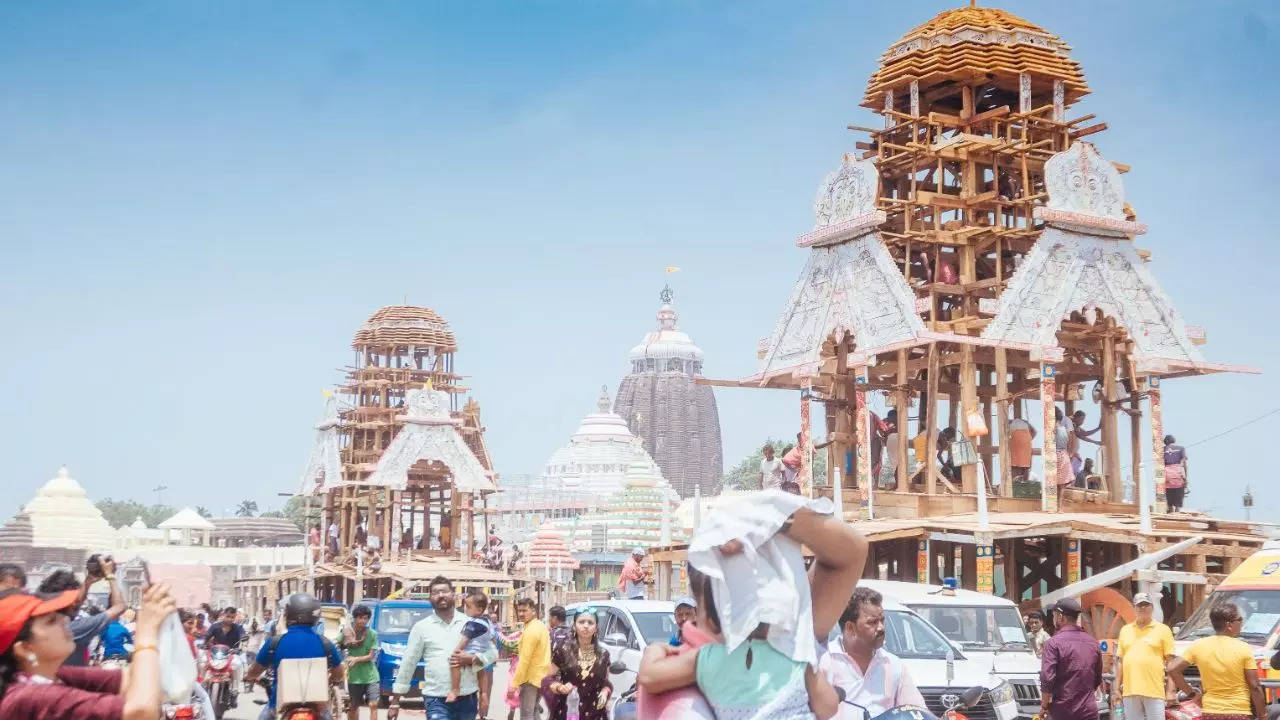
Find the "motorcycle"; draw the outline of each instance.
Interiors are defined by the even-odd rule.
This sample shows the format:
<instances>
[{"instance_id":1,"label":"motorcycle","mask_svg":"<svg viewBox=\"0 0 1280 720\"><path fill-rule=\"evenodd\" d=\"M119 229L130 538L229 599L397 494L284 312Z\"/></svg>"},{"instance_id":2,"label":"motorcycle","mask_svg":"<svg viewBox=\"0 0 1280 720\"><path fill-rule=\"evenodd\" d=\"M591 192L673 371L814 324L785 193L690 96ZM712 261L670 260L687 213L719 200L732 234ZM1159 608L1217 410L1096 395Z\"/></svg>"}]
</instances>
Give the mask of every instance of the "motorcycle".
<instances>
[{"instance_id":1,"label":"motorcycle","mask_svg":"<svg viewBox=\"0 0 1280 720\"><path fill-rule=\"evenodd\" d=\"M233 651L225 645L214 645L204 651L201 664L202 668L203 686L210 699L214 714L213 720L220 720L231 706L232 668Z\"/></svg>"}]
</instances>

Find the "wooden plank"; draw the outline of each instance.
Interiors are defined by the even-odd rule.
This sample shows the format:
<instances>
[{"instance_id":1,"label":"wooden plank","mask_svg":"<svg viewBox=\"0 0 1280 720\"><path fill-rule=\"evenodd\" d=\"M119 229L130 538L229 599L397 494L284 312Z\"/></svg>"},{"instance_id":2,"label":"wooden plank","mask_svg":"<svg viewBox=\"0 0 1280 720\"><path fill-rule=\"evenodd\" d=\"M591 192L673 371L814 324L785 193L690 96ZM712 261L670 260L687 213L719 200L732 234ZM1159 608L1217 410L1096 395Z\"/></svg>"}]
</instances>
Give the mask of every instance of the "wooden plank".
<instances>
[{"instance_id":1,"label":"wooden plank","mask_svg":"<svg viewBox=\"0 0 1280 720\"><path fill-rule=\"evenodd\" d=\"M1009 446L1009 408L1007 351L1001 347L995 350L995 391L997 400L997 426L999 449L1000 496L1005 497L1012 497L1012 476Z\"/></svg>"},{"instance_id":2,"label":"wooden plank","mask_svg":"<svg viewBox=\"0 0 1280 720\"><path fill-rule=\"evenodd\" d=\"M897 380L899 389L895 391L895 406L897 413L897 422L898 444L895 461L896 467L896 489L901 492L907 492L909 484L908 448L910 441L911 435L908 431L908 420L909 406L906 388L908 380L907 366L907 350L898 350L897 355Z\"/></svg>"},{"instance_id":3,"label":"wooden plank","mask_svg":"<svg viewBox=\"0 0 1280 720\"><path fill-rule=\"evenodd\" d=\"M1103 393L1106 403L1098 408L1101 415L1101 431L1103 447L1105 452L1105 475L1109 484L1111 500L1116 503L1124 500L1124 490L1121 474L1117 421L1114 404L1117 397L1115 342L1112 338L1108 337L1103 340L1103 364L1102 371Z\"/></svg>"},{"instance_id":4,"label":"wooden plank","mask_svg":"<svg viewBox=\"0 0 1280 720\"><path fill-rule=\"evenodd\" d=\"M966 205L965 201L959 196L935 192L924 191L922 190L916 193L916 202L923 205L933 205L955 209L964 209Z\"/></svg>"},{"instance_id":5,"label":"wooden plank","mask_svg":"<svg viewBox=\"0 0 1280 720\"><path fill-rule=\"evenodd\" d=\"M973 347L965 344L961 349L962 360L960 368L960 377L962 390L959 404L953 401L949 404L953 408L959 407L959 416L953 424L957 431L957 437L969 437L967 422L968 414L978 412L978 394L976 386L976 370L973 360ZM967 464L960 467L962 493L973 493L977 491L978 464Z\"/></svg>"},{"instance_id":6,"label":"wooden plank","mask_svg":"<svg viewBox=\"0 0 1280 720\"><path fill-rule=\"evenodd\" d=\"M938 343L929 343L929 361L927 373L928 392L926 417L928 421L925 452L925 457L920 459L924 464L926 477L926 493L931 496L936 494L939 475L936 461L934 457L938 434L938 421L937 410L940 372Z\"/></svg>"},{"instance_id":7,"label":"wooden plank","mask_svg":"<svg viewBox=\"0 0 1280 720\"><path fill-rule=\"evenodd\" d=\"M993 535L996 540L1008 540L1028 538L1048 537L1071 534L1074 529L1067 525L1044 525L1013 530L997 531Z\"/></svg>"},{"instance_id":8,"label":"wooden plank","mask_svg":"<svg viewBox=\"0 0 1280 720\"><path fill-rule=\"evenodd\" d=\"M928 537L931 542L937 541L950 543L973 544L977 542L973 535L967 535L955 533L932 531L928 533Z\"/></svg>"},{"instance_id":9,"label":"wooden plank","mask_svg":"<svg viewBox=\"0 0 1280 720\"><path fill-rule=\"evenodd\" d=\"M1100 132L1105 131L1108 127L1105 122L1093 125L1071 132L1070 137L1074 140L1078 139Z\"/></svg>"}]
</instances>

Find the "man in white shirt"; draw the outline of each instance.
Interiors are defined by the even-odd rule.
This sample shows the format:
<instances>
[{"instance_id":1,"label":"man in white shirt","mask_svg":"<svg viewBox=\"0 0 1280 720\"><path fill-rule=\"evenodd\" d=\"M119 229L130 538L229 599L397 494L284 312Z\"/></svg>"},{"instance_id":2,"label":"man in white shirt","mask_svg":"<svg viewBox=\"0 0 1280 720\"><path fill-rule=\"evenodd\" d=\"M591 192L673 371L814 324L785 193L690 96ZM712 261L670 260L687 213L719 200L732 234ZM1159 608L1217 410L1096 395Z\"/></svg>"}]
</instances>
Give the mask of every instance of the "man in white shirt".
<instances>
[{"instance_id":1,"label":"man in white shirt","mask_svg":"<svg viewBox=\"0 0 1280 720\"><path fill-rule=\"evenodd\" d=\"M763 458L760 464L761 482L761 488L765 490L780 488L784 480L783 462L775 457L772 445L766 444L763 449Z\"/></svg>"},{"instance_id":2,"label":"man in white shirt","mask_svg":"<svg viewBox=\"0 0 1280 720\"><path fill-rule=\"evenodd\" d=\"M926 706L923 698L900 659L883 649L885 638L884 614L881 595L874 590L859 587L855 590L848 606L840 618L840 635L829 644L828 651L819 661L818 669L833 686L843 691L844 701L840 705L839 720L862 720L863 714L859 706L866 709L870 717L874 717L894 707L905 705Z\"/></svg>"}]
</instances>

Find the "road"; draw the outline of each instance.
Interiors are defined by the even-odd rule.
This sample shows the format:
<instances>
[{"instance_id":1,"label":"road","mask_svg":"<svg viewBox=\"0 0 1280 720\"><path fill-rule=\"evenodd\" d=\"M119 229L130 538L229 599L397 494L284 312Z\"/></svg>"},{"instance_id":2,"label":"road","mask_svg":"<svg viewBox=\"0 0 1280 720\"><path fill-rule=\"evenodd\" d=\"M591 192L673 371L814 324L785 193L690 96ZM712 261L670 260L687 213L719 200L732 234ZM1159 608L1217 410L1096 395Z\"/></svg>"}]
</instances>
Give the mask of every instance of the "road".
<instances>
[{"instance_id":1,"label":"road","mask_svg":"<svg viewBox=\"0 0 1280 720\"><path fill-rule=\"evenodd\" d=\"M491 701L489 716L492 720L506 720L508 709L504 700L507 683L506 661L502 661L497 667L494 676L493 700ZM238 706L225 716L223 720L256 720L263 706L254 702L255 699L265 701L266 697L264 691L257 689L252 698L242 695ZM420 701L411 701L401 708L400 716L401 720L424 720L425 716ZM368 710L362 708L359 716L360 720L370 720ZM379 720L386 719L386 709L378 713Z\"/></svg>"}]
</instances>

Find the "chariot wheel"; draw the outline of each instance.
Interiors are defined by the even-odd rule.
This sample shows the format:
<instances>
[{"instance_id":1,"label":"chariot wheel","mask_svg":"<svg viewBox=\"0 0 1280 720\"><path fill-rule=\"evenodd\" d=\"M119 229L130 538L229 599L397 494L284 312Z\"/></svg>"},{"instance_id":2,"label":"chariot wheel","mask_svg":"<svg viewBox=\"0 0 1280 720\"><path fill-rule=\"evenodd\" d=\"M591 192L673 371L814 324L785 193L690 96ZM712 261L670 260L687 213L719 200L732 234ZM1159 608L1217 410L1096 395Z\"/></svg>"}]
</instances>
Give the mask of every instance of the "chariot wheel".
<instances>
[{"instance_id":1,"label":"chariot wheel","mask_svg":"<svg viewBox=\"0 0 1280 720\"><path fill-rule=\"evenodd\" d=\"M1135 612L1132 603L1120 593L1110 588L1100 588L1084 594L1081 598L1082 614L1084 629L1092 634L1098 640L1114 641L1118 637L1121 627L1135 619Z\"/></svg>"}]
</instances>

